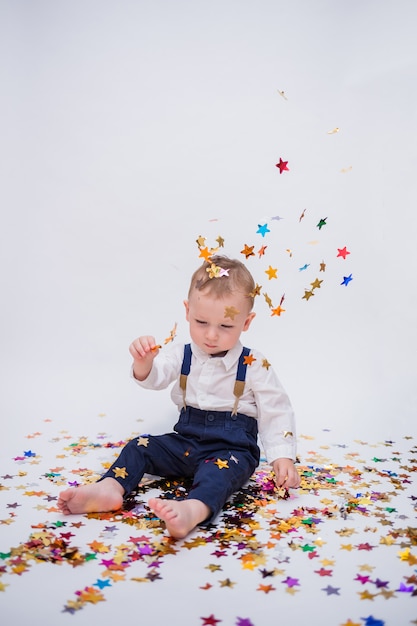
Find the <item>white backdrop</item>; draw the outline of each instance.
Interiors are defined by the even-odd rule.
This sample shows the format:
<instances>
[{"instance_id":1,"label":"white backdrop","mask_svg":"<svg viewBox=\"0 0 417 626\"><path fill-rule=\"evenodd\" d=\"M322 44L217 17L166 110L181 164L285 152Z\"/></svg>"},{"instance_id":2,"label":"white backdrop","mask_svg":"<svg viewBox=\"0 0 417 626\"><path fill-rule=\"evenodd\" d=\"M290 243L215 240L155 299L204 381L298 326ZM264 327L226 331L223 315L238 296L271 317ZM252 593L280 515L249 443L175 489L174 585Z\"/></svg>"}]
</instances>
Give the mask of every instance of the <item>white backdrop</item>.
<instances>
[{"instance_id":1,"label":"white backdrop","mask_svg":"<svg viewBox=\"0 0 417 626\"><path fill-rule=\"evenodd\" d=\"M415 287L416 197L416 5L414 1L281 1L217 0L21 1L3 0L0 4L1 112L1 305L0 309L1 373L0 416L9 440L37 427L42 419L69 420L82 431L98 413L105 413L114 433L122 437L149 408L157 429L173 418L168 394L151 395L136 388L129 378L129 344L138 334L151 333L160 341L178 321L178 338L188 336L182 307L191 271L200 263L195 239L202 234L213 247L217 236L225 237L225 253L237 257L244 245L268 245L268 256L247 260L275 301L285 292L284 315L273 318L260 298L254 325L243 340L265 352L289 392L297 414L299 431L328 427L361 437L377 431L387 437L416 431L416 291ZM325 281L308 302L301 296L317 276ZM270 263L280 271L276 283L263 273ZM280 174L275 165L282 157L290 169ZM266 222L271 231L263 238L256 230ZM344 260L336 255L345 245L351 254ZM318 276L317 264L325 259L327 271ZM346 287L339 283L352 272L353 280ZM319 230L316 223L327 217L327 225Z\"/></svg>"}]
</instances>

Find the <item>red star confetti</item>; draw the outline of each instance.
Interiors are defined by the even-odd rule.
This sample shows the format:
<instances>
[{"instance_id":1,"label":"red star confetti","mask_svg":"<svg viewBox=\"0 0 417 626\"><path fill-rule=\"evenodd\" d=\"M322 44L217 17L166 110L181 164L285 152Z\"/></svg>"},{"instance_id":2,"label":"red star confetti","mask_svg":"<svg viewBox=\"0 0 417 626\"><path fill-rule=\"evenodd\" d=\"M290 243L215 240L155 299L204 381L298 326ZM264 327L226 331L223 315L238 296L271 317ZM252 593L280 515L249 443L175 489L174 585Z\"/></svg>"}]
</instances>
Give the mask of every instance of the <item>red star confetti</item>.
<instances>
[{"instance_id":1,"label":"red star confetti","mask_svg":"<svg viewBox=\"0 0 417 626\"><path fill-rule=\"evenodd\" d=\"M347 255L351 254L350 253L345 246L344 248L340 249L338 249L338 252L337 257L341 257L344 259L346 259Z\"/></svg>"},{"instance_id":2,"label":"red star confetti","mask_svg":"<svg viewBox=\"0 0 417 626\"><path fill-rule=\"evenodd\" d=\"M286 166L288 165L288 161L283 161L281 157L279 161L276 165L276 167L280 170L280 174L284 173L282 172L285 171L289 171L289 168Z\"/></svg>"}]
</instances>

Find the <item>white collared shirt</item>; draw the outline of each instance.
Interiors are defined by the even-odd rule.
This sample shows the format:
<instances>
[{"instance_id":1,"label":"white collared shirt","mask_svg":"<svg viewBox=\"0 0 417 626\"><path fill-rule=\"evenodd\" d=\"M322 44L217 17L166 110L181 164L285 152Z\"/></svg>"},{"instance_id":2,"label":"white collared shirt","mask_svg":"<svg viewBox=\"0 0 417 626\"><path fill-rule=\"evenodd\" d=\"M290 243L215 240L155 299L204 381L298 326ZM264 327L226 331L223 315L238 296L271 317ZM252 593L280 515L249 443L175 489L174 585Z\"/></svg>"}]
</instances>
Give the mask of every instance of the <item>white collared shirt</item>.
<instances>
[{"instance_id":1,"label":"white collared shirt","mask_svg":"<svg viewBox=\"0 0 417 626\"><path fill-rule=\"evenodd\" d=\"M244 393L239 400L237 411L257 419L260 440L268 462L272 463L276 458L288 458L296 460L296 439L294 413L289 399L276 374L263 355L257 350L250 350L255 360L247 367ZM192 355L191 368L187 379L186 396L187 405L203 410L232 411L236 399L233 392L238 362L243 345L239 342L222 357L211 357L191 342ZM144 381L135 380L141 387L157 390L166 388L175 380L170 396L180 412L184 405L183 393L179 385L179 378L184 352L184 343L175 343L161 351L154 360L151 372Z\"/></svg>"}]
</instances>

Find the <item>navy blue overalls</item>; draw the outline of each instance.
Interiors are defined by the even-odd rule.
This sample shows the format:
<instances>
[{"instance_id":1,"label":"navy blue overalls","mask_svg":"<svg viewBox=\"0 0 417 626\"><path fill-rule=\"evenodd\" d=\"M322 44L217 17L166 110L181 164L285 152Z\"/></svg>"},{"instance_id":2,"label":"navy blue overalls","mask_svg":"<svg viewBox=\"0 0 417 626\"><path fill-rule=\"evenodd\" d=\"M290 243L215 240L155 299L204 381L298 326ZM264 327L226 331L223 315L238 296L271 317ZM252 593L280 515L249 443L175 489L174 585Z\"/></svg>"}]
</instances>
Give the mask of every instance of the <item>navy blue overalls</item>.
<instances>
[{"instance_id":1,"label":"navy blue overalls","mask_svg":"<svg viewBox=\"0 0 417 626\"><path fill-rule=\"evenodd\" d=\"M202 410L185 405L174 428L174 432L156 436L145 434L131 440L122 450L118 458L100 480L107 477L115 478L123 487L126 495L135 489L145 473L168 478L181 477L193 477L193 482L188 497L202 501L211 509L211 515L205 523L212 521L217 515L228 498L246 483L258 465L261 453L257 444L257 420L233 410L223 412ZM239 361L234 392L237 398L243 393L247 365L243 361L251 350L243 348ZM181 371L180 384L185 395L186 380L191 366L191 347L188 343L184 349L184 356Z\"/></svg>"}]
</instances>

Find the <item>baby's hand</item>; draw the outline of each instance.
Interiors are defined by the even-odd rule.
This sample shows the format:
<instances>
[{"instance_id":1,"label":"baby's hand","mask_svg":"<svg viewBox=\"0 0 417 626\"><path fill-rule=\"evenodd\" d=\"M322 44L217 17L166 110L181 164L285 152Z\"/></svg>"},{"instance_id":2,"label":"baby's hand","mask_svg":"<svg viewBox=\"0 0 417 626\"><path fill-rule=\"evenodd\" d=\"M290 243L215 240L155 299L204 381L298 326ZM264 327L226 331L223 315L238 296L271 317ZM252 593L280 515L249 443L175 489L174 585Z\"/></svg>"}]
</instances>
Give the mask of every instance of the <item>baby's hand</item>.
<instances>
[{"instance_id":1,"label":"baby's hand","mask_svg":"<svg viewBox=\"0 0 417 626\"><path fill-rule=\"evenodd\" d=\"M153 336L140 336L139 338L135 339L132 343L129 348L130 353L135 361L141 361L144 359L153 360L158 353L161 346L156 345L155 340Z\"/></svg>"},{"instance_id":2,"label":"baby's hand","mask_svg":"<svg viewBox=\"0 0 417 626\"><path fill-rule=\"evenodd\" d=\"M293 461L290 459L284 458L280 458L275 460L272 464L273 469L275 474L275 481L278 488L284 487L285 488L297 488L300 486L301 480Z\"/></svg>"}]
</instances>

